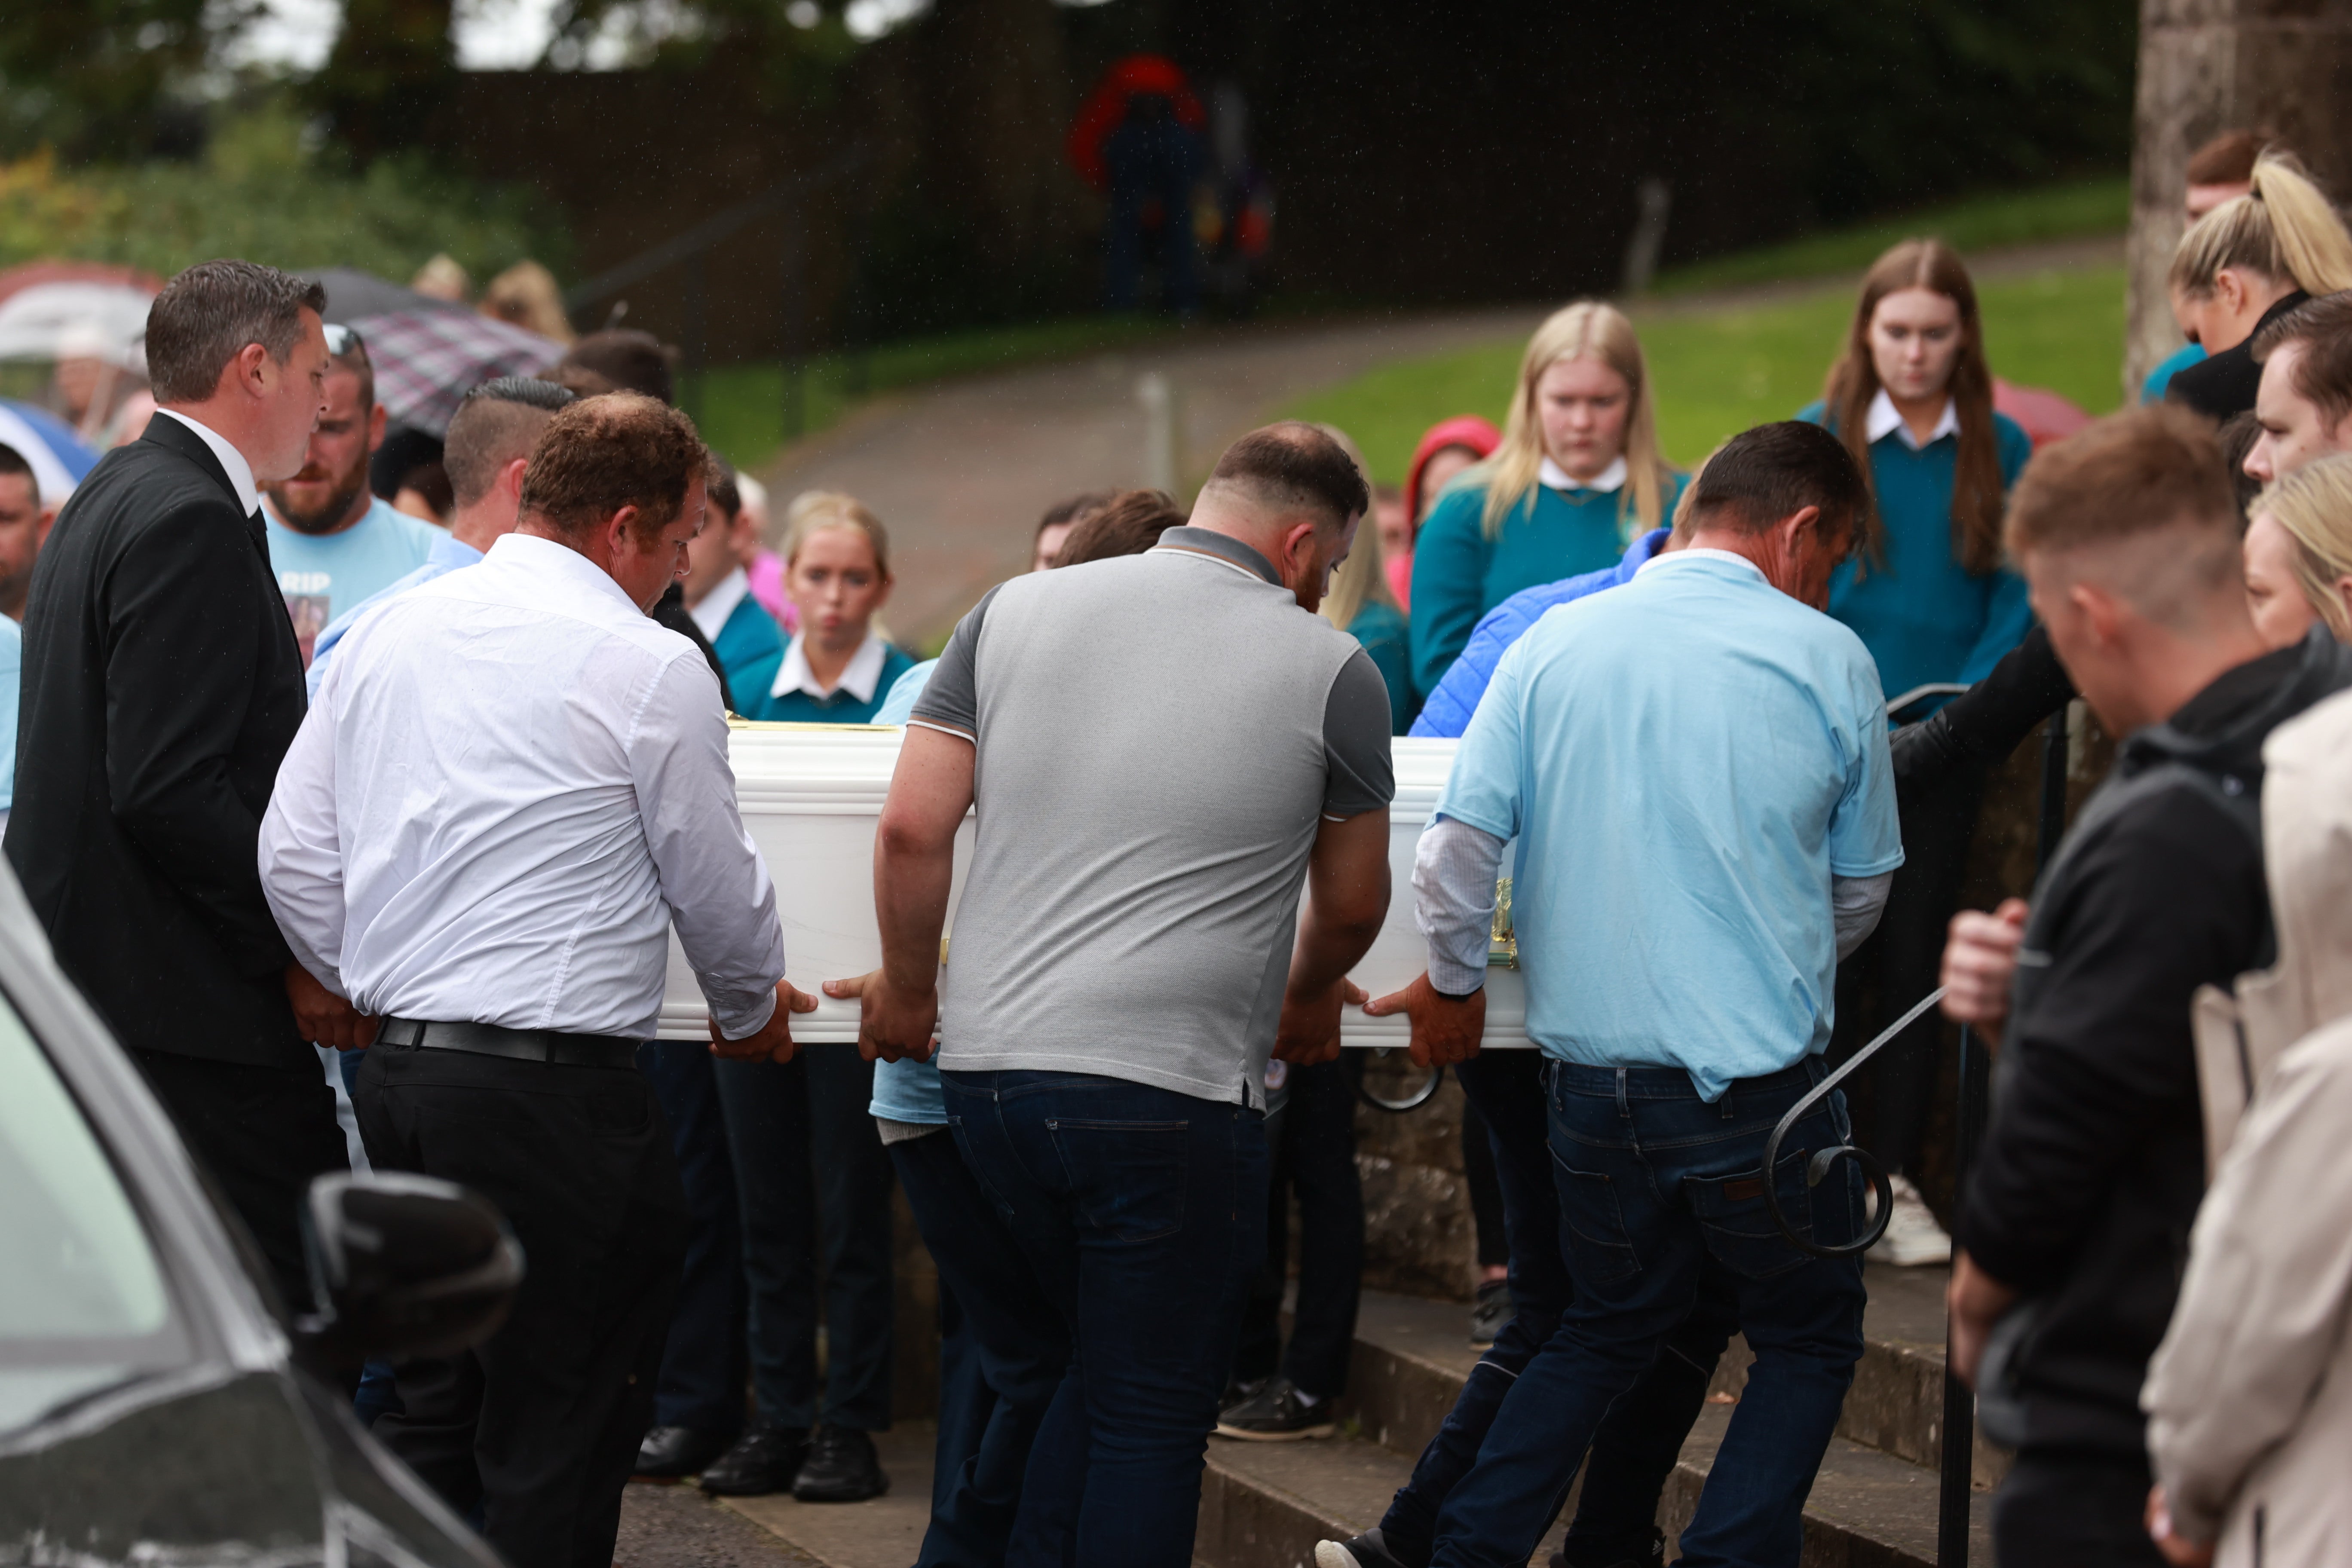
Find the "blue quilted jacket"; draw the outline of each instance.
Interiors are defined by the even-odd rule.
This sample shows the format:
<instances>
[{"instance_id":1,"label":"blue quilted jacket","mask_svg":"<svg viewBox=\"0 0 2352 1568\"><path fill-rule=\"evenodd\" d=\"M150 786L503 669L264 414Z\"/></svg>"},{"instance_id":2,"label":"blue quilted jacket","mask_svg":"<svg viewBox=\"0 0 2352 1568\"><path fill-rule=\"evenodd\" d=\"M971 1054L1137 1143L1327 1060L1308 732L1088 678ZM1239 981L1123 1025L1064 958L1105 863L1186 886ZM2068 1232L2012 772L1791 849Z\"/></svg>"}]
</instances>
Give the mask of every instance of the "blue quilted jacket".
<instances>
[{"instance_id":1,"label":"blue quilted jacket","mask_svg":"<svg viewBox=\"0 0 2352 1568\"><path fill-rule=\"evenodd\" d=\"M1414 736L1457 738L1464 733L1504 653L1551 607L1629 582L1640 566L1655 555L1671 531L1661 527L1635 539L1616 565L1524 590L1504 600L1478 622L1464 649L1429 696L1409 733Z\"/></svg>"}]
</instances>

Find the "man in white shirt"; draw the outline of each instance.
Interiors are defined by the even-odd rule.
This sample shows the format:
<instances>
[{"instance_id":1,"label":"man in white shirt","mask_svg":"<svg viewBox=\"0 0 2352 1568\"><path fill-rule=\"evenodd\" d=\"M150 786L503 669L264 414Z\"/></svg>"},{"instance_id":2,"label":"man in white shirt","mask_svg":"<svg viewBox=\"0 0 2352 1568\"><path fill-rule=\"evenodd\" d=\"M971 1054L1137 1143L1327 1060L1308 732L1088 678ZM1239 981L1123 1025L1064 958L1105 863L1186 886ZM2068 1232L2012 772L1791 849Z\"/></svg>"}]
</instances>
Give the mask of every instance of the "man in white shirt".
<instances>
[{"instance_id":1,"label":"man in white shirt","mask_svg":"<svg viewBox=\"0 0 2352 1568\"><path fill-rule=\"evenodd\" d=\"M634 1057L656 1025L672 923L711 1008L713 1050L731 1058L789 1058L788 1013L815 1005L788 986L773 887L738 816L716 679L693 644L646 618L701 522L708 453L682 414L625 394L573 404L551 419L525 478L520 526L476 565L391 600L351 631L283 765L260 835L260 868L271 906L298 958L323 984L383 1022L358 1082L360 1125L374 1163L459 1180L501 1205L524 1247L530 1271L505 1327L471 1352L398 1368L403 1413L381 1418L375 1432L462 1513L480 1508L488 1538L516 1568L609 1568L623 1489L646 1429L679 1263L683 1205L670 1138Z\"/></svg>"}]
</instances>

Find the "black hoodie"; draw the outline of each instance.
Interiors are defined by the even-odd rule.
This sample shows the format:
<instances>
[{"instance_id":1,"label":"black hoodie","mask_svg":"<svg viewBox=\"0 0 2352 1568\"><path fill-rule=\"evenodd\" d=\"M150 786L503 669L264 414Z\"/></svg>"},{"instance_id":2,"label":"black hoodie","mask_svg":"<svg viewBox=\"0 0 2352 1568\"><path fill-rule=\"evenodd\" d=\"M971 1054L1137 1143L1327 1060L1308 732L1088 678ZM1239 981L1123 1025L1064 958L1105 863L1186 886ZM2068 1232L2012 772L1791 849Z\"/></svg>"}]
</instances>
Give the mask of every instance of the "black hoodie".
<instances>
[{"instance_id":1,"label":"black hoodie","mask_svg":"<svg viewBox=\"0 0 2352 1568\"><path fill-rule=\"evenodd\" d=\"M2126 739L2109 778L2084 808L2038 887L2023 942L2010 1026L2000 1056L1990 1128L1963 1198L1958 1238L1985 1272L2024 1293L2021 1304L1996 1331L1983 1377L1988 1433L2021 1447L2145 1450L2138 1391L2173 1307L2206 1173L2189 1003L2200 984L2227 984L2268 960L2271 936L2258 821L2262 744L2274 727L2352 681L2352 655L2317 627L2303 643L2227 670L2170 718Z\"/></svg>"}]
</instances>

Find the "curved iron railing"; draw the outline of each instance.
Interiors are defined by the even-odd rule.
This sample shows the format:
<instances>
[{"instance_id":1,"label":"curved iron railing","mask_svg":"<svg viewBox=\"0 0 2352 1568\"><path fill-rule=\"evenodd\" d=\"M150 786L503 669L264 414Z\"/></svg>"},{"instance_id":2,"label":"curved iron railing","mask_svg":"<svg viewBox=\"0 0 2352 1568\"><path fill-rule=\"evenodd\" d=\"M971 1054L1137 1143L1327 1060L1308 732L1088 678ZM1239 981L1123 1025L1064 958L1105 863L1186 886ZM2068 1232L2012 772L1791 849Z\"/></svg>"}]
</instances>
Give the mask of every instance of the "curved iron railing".
<instances>
[{"instance_id":1,"label":"curved iron railing","mask_svg":"<svg viewBox=\"0 0 2352 1568\"><path fill-rule=\"evenodd\" d=\"M1358 1097L1367 1105L1385 1112L1402 1114L1419 1108L1434 1095L1443 1080L1445 1068L1440 1065L1431 1068L1427 1079L1401 1098L1393 1099L1383 1098L1360 1080L1357 1089ZM1369 1054L1378 1058L1387 1058L1395 1047L1373 1047Z\"/></svg>"},{"instance_id":2,"label":"curved iron railing","mask_svg":"<svg viewBox=\"0 0 2352 1568\"><path fill-rule=\"evenodd\" d=\"M1806 1169L1807 1188L1819 1185L1842 1159L1850 1159L1859 1165L1878 1196L1876 1217L1857 1240L1845 1244L1826 1247L1798 1232L1781 1210L1776 1179L1780 1144L1791 1129L1826 1100L1837 1087L1941 1000L1946 989L1939 986L1922 999L1813 1088L1785 1114L1768 1139L1763 1158L1763 1186L1767 1207L1776 1226L1790 1244L1813 1256L1826 1258L1852 1257L1864 1252L1883 1236L1891 1218L1893 1194L1890 1175L1867 1151L1848 1142L1812 1153Z\"/></svg>"}]
</instances>

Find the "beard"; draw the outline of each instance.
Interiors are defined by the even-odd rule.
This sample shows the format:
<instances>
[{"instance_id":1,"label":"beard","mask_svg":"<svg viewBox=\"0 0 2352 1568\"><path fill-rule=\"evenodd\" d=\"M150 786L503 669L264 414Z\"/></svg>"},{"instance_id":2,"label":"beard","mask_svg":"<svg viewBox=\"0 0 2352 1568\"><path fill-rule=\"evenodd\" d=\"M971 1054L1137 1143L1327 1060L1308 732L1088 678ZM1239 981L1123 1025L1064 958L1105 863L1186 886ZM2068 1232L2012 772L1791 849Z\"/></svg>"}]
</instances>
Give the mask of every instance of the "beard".
<instances>
[{"instance_id":1,"label":"beard","mask_svg":"<svg viewBox=\"0 0 2352 1568\"><path fill-rule=\"evenodd\" d=\"M337 480L324 499L310 508L299 507L292 499L294 483L317 484L331 477L308 466L286 483L265 489L279 519L299 533L320 534L332 531L343 523L354 503L367 489L368 468L363 461L349 473L334 477Z\"/></svg>"}]
</instances>

